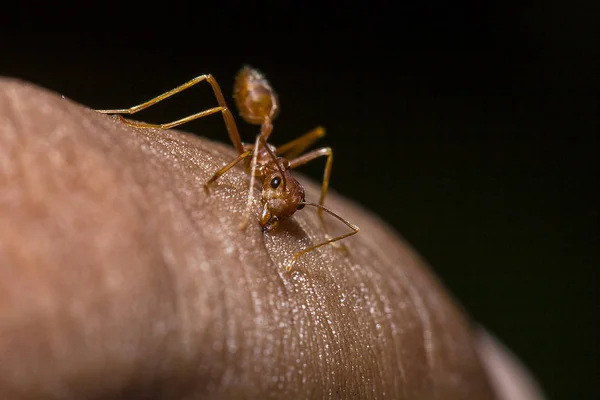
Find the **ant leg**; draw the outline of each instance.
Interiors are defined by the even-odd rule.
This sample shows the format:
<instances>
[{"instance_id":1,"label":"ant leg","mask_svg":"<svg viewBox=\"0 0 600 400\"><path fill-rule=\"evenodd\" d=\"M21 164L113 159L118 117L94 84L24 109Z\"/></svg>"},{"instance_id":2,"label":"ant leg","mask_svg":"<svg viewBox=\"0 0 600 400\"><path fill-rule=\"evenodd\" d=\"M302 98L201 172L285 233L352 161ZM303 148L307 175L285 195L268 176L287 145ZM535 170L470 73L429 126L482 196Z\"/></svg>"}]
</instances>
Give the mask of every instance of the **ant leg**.
<instances>
[{"instance_id":1,"label":"ant leg","mask_svg":"<svg viewBox=\"0 0 600 400\"><path fill-rule=\"evenodd\" d=\"M124 109L102 110L96 110L97 112L105 114L134 114L178 93L183 91L203 81L207 81L211 86L219 106L170 123L157 125L140 123L133 121L127 120L121 117L120 119L131 126L142 127L151 127L167 129L177 126L195 119L203 117L220 111L223 116L230 139L239 154L243 154L244 150L238 130L233 117L226 103L220 87L215 79L211 74L206 75L201 75L179 86L156 97L138 105Z\"/></svg>"},{"instance_id":2,"label":"ant leg","mask_svg":"<svg viewBox=\"0 0 600 400\"><path fill-rule=\"evenodd\" d=\"M277 154L282 156L288 159L292 159L300 155L311 145L317 140L325 135L325 128L319 126L306 133L298 138L287 143L277 148Z\"/></svg>"},{"instance_id":3,"label":"ant leg","mask_svg":"<svg viewBox=\"0 0 600 400\"><path fill-rule=\"evenodd\" d=\"M345 224L353 231L327 240L323 242L303 250L295 254L287 264L286 262L286 272L290 272L295 262L300 256L318 248L338 241L353 235L359 232L359 227L351 223L327 208L317 204L309 202L304 202L304 204L316 207L320 210L325 211Z\"/></svg>"},{"instance_id":4,"label":"ant leg","mask_svg":"<svg viewBox=\"0 0 600 400\"><path fill-rule=\"evenodd\" d=\"M122 121L128 125L140 128L148 128L169 129L183 124L190 121L219 112L223 112L222 107L216 107L191 115L169 123L159 124L154 124L131 120L126 119L120 115L117 114L117 117Z\"/></svg>"},{"instance_id":5,"label":"ant leg","mask_svg":"<svg viewBox=\"0 0 600 400\"><path fill-rule=\"evenodd\" d=\"M246 207L242 221L239 226L242 231L247 227L247 223L250 216L253 197L253 193L256 174L258 151L254 151L260 143L260 136L257 136L255 145L253 150L248 150L241 154L228 164L215 173L204 186L204 190L208 195L209 189L209 185L215 182L221 176L241 161L252 155L250 178L250 183Z\"/></svg>"},{"instance_id":6,"label":"ant leg","mask_svg":"<svg viewBox=\"0 0 600 400\"><path fill-rule=\"evenodd\" d=\"M326 166L325 166L321 191L321 197L320 195L319 205L323 207L325 198L329 184L333 159L333 154L331 148L327 147L312 151L290 161L290 168L294 168L307 163L319 157L327 156ZM329 238L323 215L324 208L319 208L318 213L324 233Z\"/></svg>"},{"instance_id":7,"label":"ant leg","mask_svg":"<svg viewBox=\"0 0 600 400\"><path fill-rule=\"evenodd\" d=\"M209 186L217 180L221 176L241 161L243 160L253 153L253 150L249 150L242 153L232 161L228 164L216 172L204 185L204 189L207 194L209 193Z\"/></svg>"}]
</instances>

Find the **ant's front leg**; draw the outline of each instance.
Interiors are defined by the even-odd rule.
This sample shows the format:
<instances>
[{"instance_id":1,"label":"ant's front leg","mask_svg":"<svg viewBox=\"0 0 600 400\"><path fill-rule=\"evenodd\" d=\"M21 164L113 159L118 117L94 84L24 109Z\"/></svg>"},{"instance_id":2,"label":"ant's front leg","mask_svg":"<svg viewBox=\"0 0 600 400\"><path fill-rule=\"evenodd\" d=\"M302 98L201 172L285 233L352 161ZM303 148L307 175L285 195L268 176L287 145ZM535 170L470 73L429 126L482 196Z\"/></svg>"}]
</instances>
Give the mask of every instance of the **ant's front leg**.
<instances>
[{"instance_id":1,"label":"ant's front leg","mask_svg":"<svg viewBox=\"0 0 600 400\"><path fill-rule=\"evenodd\" d=\"M325 198L328 189L332 167L333 157L332 149L328 147L315 150L298 157L290 161L290 168L294 168L307 163L317 158L325 156L327 157L326 165L324 171L320 200L318 204L323 207ZM325 223L323 213L323 209L319 208L317 212L321 222L322 228L326 236L329 237Z\"/></svg>"}]
</instances>

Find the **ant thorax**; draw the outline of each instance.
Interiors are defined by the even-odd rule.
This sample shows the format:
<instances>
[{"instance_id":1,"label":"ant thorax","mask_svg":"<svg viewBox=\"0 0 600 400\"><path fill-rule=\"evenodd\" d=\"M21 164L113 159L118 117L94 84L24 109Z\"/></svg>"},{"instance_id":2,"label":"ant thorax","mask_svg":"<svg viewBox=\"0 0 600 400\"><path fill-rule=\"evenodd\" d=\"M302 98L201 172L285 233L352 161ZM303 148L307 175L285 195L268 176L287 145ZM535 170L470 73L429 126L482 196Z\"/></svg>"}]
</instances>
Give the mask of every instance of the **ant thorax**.
<instances>
[{"instance_id":1,"label":"ant thorax","mask_svg":"<svg viewBox=\"0 0 600 400\"><path fill-rule=\"evenodd\" d=\"M256 176L264 176L263 170L266 165L270 163L274 163L273 158L267 149L262 146L259 146L259 150L255 149L254 144L248 144L244 143L243 146L245 151L257 152L256 156L257 168L257 172ZM267 143L267 145L273 154L277 151L276 147L272 145ZM281 168L289 168L289 161L287 166ZM276 166L273 167L277 168Z\"/></svg>"}]
</instances>

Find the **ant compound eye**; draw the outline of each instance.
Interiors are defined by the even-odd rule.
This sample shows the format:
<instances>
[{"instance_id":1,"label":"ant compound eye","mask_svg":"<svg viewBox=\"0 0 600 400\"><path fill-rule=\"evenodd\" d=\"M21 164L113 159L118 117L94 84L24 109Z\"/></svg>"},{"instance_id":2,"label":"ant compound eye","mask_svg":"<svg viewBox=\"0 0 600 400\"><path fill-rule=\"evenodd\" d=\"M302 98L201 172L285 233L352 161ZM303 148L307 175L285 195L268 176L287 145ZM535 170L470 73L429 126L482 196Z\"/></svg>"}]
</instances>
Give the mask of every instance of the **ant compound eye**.
<instances>
[{"instance_id":1,"label":"ant compound eye","mask_svg":"<svg viewBox=\"0 0 600 400\"><path fill-rule=\"evenodd\" d=\"M275 189L281 184L281 178L277 177L276 177L271 180L271 186L274 190Z\"/></svg>"}]
</instances>

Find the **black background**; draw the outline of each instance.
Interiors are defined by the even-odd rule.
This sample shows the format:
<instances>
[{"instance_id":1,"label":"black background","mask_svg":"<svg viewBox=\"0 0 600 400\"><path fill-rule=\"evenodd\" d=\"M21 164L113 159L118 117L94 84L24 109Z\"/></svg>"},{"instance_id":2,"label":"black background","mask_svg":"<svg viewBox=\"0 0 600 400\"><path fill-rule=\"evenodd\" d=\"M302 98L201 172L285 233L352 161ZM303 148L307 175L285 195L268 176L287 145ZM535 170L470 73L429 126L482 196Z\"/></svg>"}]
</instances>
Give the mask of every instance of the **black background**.
<instances>
[{"instance_id":1,"label":"black background","mask_svg":"<svg viewBox=\"0 0 600 400\"><path fill-rule=\"evenodd\" d=\"M424 256L470 314L499 337L524 360L552 399L598 398L598 277L597 50L595 22L599 14L592 3L563 4L556 0L545 2L425 2L421 5L327 5L285 1L273 6L165 2L156 10L149 2L132 11L103 2L86 9L23 2L18 10L4 9L0 59L0 74L32 81L94 108L116 108L134 105L202 73L213 73L229 101L234 74L245 63L264 71L279 95L282 109L271 140L279 145L321 123L329 134L319 143L332 146L336 154L331 187L385 218ZM210 89L201 85L138 116L145 121L165 122L215 105ZM228 141L220 116L187 124L184 130L217 132L213 140ZM250 141L257 130L238 121L246 141ZM323 167L319 162L302 170L317 179Z\"/></svg>"}]
</instances>

